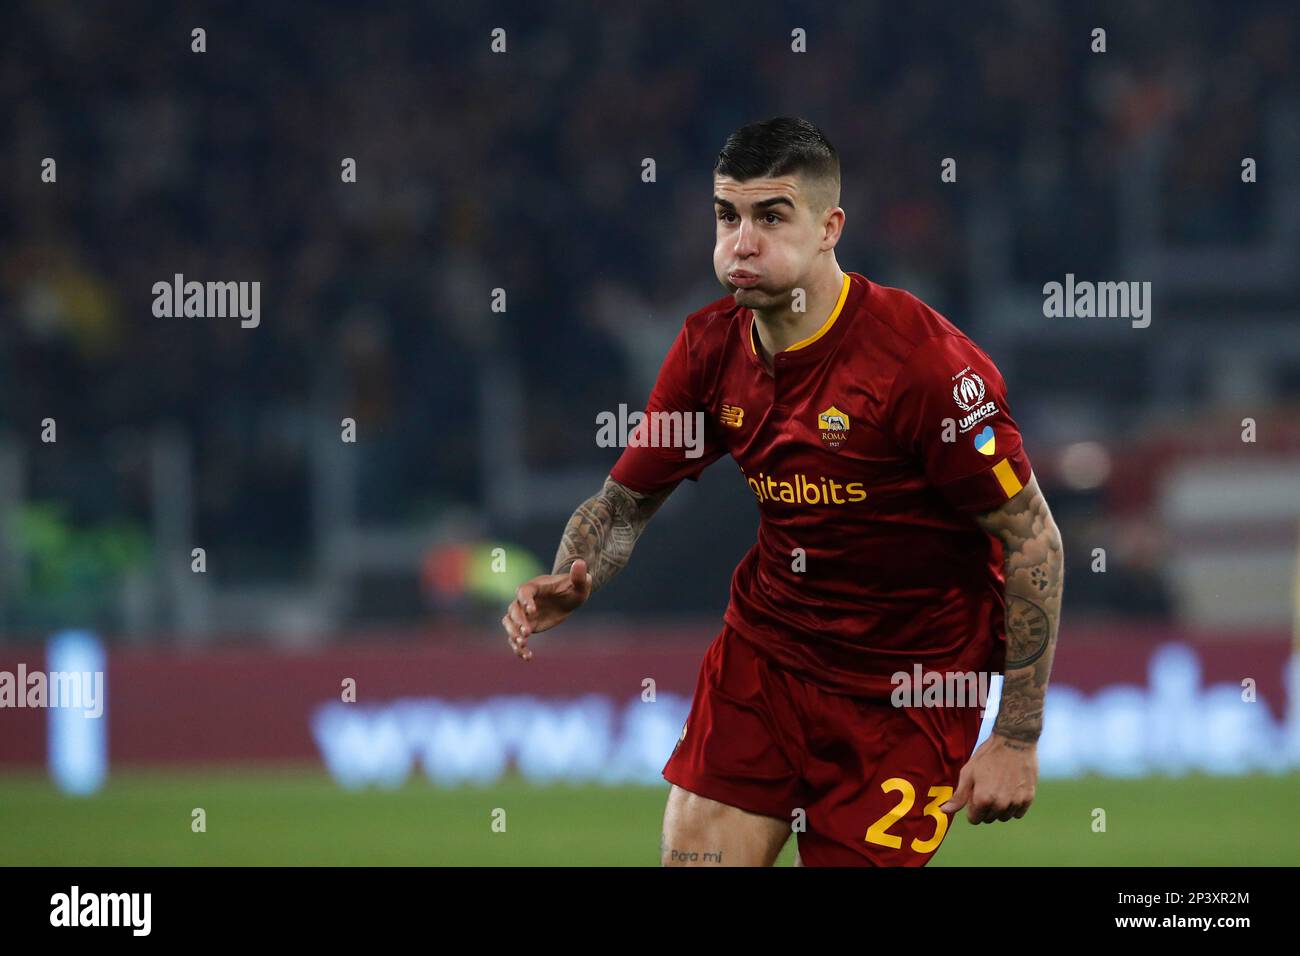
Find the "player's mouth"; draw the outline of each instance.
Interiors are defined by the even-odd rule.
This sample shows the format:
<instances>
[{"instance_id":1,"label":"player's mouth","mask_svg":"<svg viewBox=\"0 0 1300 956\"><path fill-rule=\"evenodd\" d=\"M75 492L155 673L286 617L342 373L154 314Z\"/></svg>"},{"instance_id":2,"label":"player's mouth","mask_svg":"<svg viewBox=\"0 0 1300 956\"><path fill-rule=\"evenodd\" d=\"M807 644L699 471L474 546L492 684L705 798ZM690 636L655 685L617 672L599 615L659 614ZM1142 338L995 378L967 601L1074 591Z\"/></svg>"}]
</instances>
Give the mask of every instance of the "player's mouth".
<instances>
[{"instance_id":1,"label":"player's mouth","mask_svg":"<svg viewBox=\"0 0 1300 956\"><path fill-rule=\"evenodd\" d=\"M729 273L728 277L730 282L739 288L750 288L758 284L760 277L753 273L741 270Z\"/></svg>"}]
</instances>

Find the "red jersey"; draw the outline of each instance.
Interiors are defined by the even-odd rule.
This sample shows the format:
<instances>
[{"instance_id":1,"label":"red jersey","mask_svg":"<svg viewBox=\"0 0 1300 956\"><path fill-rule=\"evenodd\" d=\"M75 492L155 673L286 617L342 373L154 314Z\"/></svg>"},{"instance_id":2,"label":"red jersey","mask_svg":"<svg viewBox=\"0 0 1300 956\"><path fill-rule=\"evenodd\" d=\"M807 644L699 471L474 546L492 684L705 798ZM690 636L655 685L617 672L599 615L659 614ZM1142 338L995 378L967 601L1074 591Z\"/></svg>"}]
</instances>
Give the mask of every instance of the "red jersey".
<instances>
[{"instance_id":1,"label":"red jersey","mask_svg":"<svg viewBox=\"0 0 1300 956\"><path fill-rule=\"evenodd\" d=\"M989 357L951 323L907 291L873 283L858 273L848 273L835 309L815 334L776 355L770 371L756 346L755 318L729 295L688 316L662 366L645 411L705 413L703 454L667 447L627 447L610 473L614 480L637 492L651 493L698 475L726 452L735 459L760 512L757 541L735 569L725 621L769 660L830 691L870 697L889 696L896 672L1001 670L1004 658L1004 585L1001 544L977 526L972 515L998 508L1028 482L1032 470L1006 402L1004 381Z\"/></svg>"}]
</instances>

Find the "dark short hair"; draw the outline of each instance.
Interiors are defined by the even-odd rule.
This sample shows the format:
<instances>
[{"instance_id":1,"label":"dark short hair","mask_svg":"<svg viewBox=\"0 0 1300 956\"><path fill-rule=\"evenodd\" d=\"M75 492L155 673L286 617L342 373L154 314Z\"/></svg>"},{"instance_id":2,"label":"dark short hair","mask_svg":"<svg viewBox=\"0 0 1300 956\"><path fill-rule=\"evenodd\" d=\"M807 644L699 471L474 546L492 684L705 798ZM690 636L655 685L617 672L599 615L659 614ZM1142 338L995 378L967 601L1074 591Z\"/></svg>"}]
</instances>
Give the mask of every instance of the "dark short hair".
<instances>
[{"instance_id":1,"label":"dark short hair","mask_svg":"<svg viewBox=\"0 0 1300 956\"><path fill-rule=\"evenodd\" d=\"M840 167L838 153L819 128L805 119L791 117L778 117L747 125L730 134L718 156L713 173L740 181L797 174L829 187L835 204L839 201Z\"/></svg>"}]
</instances>

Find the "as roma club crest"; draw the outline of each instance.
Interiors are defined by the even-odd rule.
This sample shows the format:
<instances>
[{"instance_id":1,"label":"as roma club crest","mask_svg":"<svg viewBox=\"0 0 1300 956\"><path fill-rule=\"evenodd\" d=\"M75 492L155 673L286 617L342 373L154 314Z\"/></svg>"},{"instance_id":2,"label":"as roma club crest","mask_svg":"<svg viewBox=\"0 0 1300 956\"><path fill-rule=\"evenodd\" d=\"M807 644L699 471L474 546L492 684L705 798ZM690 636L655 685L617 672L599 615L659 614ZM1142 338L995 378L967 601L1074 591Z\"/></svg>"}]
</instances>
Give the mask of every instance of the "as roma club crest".
<instances>
[{"instance_id":1,"label":"as roma club crest","mask_svg":"<svg viewBox=\"0 0 1300 956\"><path fill-rule=\"evenodd\" d=\"M825 447L831 450L838 450L846 440L850 425L848 416L834 405L819 414L818 419L819 436Z\"/></svg>"}]
</instances>

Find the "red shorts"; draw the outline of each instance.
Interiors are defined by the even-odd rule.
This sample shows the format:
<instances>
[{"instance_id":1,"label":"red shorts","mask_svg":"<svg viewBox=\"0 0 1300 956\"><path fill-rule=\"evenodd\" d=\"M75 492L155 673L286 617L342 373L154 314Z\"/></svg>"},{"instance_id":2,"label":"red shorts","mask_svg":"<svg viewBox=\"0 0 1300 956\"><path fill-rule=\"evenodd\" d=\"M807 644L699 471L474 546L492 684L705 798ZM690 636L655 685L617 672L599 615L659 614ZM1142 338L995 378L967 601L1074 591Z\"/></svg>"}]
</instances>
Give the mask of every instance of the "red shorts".
<instances>
[{"instance_id":1,"label":"red shorts","mask_svg":"<svg viewBox=\"0 0 1300 956\"><path fill-rule=\"evenodd\" d=\"M980 707L894 707L890 701L843 696L819 688L769 662L728 625L706 651L684 732L662 773L668 781L688 791L743 810L784 820L797 832L800 861L807 866L924 866L947 834L950 816L937 809L954 793L961 768L972 753L981 725Z\"/></svg>"}]
</instances>

